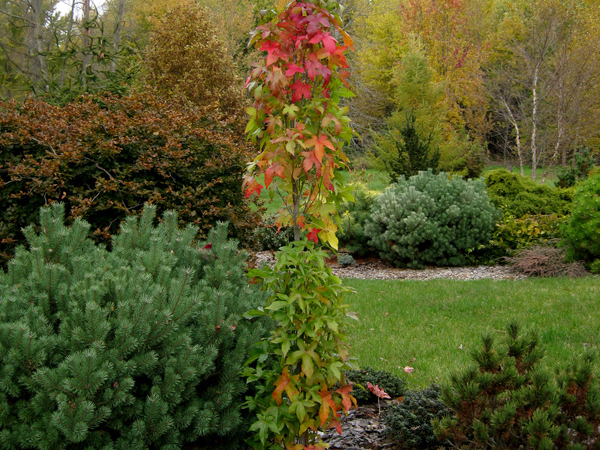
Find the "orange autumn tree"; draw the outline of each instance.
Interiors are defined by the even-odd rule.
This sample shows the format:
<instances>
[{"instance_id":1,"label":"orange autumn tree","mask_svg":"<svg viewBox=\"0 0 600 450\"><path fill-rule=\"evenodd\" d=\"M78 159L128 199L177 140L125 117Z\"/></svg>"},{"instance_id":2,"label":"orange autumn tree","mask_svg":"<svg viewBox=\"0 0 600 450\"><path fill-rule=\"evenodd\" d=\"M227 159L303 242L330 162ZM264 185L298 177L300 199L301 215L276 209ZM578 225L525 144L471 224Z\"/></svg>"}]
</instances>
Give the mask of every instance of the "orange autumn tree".
<instances>
[{"instance_id":1,"label":"orange autumn tree","mask_svg":"<svg viewBox=\"0 0 600 450\"><path fill-rule=\"evenodd\" d=\"M255 64L246 86L254 99L253 106L247 109L250 118L246 131L250 139L259 146L260 154L249 164L245 182L246 198L267 187L272 198L277 194L283 201L283 206L278 213L277 226L293 226L295 240L299 240L303 231L308 232L308 238L316 242L320 239L337 249L337 207L342 200L351 199L349 188L343 186L343 178L340 170L347 166L347 158L342 149L351 138L353 133L349 125L348 108L340 106L340 99L354 95L348 89L349 66L345 54L353 45L352 40L341 27L338 2L321 0L310 2L293 1L288 4L282 0L275 12L266 14L262 24L254 31L250 43L267 54Z\"/></svg>"}]
</instances>

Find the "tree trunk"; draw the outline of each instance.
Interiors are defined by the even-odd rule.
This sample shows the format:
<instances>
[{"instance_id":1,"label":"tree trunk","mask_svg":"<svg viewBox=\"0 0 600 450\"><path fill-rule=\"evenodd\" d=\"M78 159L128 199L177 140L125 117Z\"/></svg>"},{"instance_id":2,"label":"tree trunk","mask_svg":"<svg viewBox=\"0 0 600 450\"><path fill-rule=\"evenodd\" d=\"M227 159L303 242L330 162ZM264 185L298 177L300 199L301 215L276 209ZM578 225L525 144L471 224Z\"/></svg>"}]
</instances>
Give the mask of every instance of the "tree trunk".
<instances>
[{"instance_id":1,"label":"tree trunk","mask_svg":"<svg viewBox=\"0 0 600 450\"><path fill-rule=\"evenodd\" d=\"M519 160L520 170L521 176L524 176L524 157L523 157L521 141L520 136L520 128L518 122L506 100L503 101L504 106L508 114L509 121L513 126L515 130L516 138L517 149L517 153Z\"/></svg>"},{"instance_id":2,"label":"tree trunk","mask_svg":"<svg viewBox=\"0 0 600 450\"><path fill-rule=\"evenodd\" d=\"M85 88L87 85L87 78L88 68L91 64L91 38L89 25L90 15L90 0L84 0L83 7L83 18L84 26L82 36L82 52L83 50L82 59L82 84Z\"/></svg>"},{"instance_id":3,"label":"tree trunk","mask_svg":"<svg viewBox=\"0 0 600 450\"><path fill-rule=\"evenodd\" d=\"M34 66L33 75L36 80L41 80L46 69L45 61L42 55L44 48L44 17L43 0L29 0L30 11L28 21L32 32L30 37L29 52L35 62Z\"/></svg>"},{"instance_id":4,"label":"tree trunk","mask_svg":"<svg viewBox=\"0 0 600 450\"><path fill-rule=\"evenodd\" d=\"M122 27L122 23L124 11L125 0L118 0L117 24L113 36L113 44L114 52L115 56L112 58L110 71L115 73L117 65L116 55L118 54L120 46L120 32Z\"/></svg>"},{"instance_id":5,"label":"tree trunk","mask_svg":"<svg viewBox=\"0 0 600 450\"><path fill-rule=\"evenodd\" d=\"M532 179L536 181L537 173L538 158L537 139L538 108L538 90L537 92L539 75L538 72L538 66L536 68L533 79L533 91L532 89L533 97L532 124L531 144L532 160Z\"/></svg>"}]
</instances>

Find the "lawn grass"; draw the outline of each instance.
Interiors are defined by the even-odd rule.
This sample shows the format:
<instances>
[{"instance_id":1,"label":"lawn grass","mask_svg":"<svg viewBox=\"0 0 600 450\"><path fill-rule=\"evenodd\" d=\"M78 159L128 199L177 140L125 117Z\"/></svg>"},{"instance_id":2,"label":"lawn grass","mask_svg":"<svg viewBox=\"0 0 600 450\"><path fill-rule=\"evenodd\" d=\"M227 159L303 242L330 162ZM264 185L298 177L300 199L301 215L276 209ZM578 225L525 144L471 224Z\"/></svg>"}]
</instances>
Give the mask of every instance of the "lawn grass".
<instances>
[{"instance_id":1,"label":"lawn grass","mask_svg":"<svg viewBox=\"0 0 600 450\"><path fill-rule=\"evenodd\" d=\"M358 358L359 365L403 375L404 366L414 367L414 373L405 376L411 389L424 388L433 382L446 383L451 374L471 364L469 352L479 346L481 333L490 332L501 338L507 322L516 319L525 325L538 328L546 353L542 364L550 368L567 361L573 355L583 351L584 345L600 347L600 278L588 277L581 279L531 279L516 281L477 280L473 281L438 280L428 281L390 281L345 279L343 283L354 288L357 292L348 298L352 310L358 313L360 321L351 323L348 334L352 349L351 354Z\"/></svg>"}]
</instances>

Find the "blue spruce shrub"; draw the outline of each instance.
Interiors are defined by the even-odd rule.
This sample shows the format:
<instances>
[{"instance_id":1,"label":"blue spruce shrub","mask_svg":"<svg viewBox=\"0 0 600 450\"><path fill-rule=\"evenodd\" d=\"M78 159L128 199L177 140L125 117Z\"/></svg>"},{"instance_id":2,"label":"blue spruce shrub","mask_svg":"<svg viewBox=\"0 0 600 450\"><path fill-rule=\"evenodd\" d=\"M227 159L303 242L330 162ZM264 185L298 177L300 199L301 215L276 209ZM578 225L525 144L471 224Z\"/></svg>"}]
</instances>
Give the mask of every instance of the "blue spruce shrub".
<instances>
[{"instance_id":1,"label":"blue spruce shrub","mask_svg":"<svg viewBox=\"0 0 600 450\"><path fill-rule=\"evenodd\" d=\"M247 383L238 375L252 346L266 334L265 323L243 319L243 314L266 304L265 294L247 282L244 253L239 253L236 242L228 239L224 223L209 232L208 242L195 243L198 227L178 228L177 214L167 211L158 227L153 226L155 207L146 207L141 218L129 217L113 239L111 252L87 239L90 226L77 218L71 227L64 226L64 206L57 204L41 210L41 231L38 235L31 226L24 231L30 249L18 248L5 273L0 270L0 449L63 449L67 448L106 449L178 449L193 445L203 448L243 448L244 433L250 426L240 412Z\"/></svg>"},{"instance_id":2,"label":"blue spruce shrub","mask_svg":"<svg viewBox=\"0 0 600 450\"><path fill-rule=\"evenodd\" d=\"M370 239L369 244L377 250L381 257L390 261L400 267L420 268L426 265L455 266L463 265L469 262L469 253L480 246L489 243L492 230L500 215L499 211L491 204L482 180L466 180L460 177L450 177L445 173L434 174L429 170L408 178L400 177L397 182L386 189L375 201L365 227L365 233Z\"/></svg>"}]
</instances>

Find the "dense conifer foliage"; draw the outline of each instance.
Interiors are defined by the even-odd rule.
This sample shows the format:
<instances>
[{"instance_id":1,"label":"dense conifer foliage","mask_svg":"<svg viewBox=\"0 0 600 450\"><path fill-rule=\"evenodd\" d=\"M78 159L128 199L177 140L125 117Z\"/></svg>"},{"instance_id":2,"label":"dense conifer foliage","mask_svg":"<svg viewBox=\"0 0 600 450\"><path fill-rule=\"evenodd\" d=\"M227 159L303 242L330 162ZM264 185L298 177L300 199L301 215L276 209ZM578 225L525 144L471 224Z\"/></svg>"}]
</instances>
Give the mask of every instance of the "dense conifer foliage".
<instances>
[{"instance_id":1,"label":"dense conifer foliage","mask_svg":"<svg viewBox=\"0 0 600 450\"><path fill-rule=\"evenodd\" d=\"M208 234L208 242L194 243L198 227L178 228L178 215L167 211L158 227L152 226L156 207L146 207L140 219L129 216L114 239L111 253L86 238L91 225L77 218L71 227L64 226L64 206L58 203L41 210L41 231L38 235L31 226L24 231L30 248L19 247L6 272L0 275L0 447L48 449L65 448L141 449L154 448L181 449L186 443L195 442L203 448L237 448L246 429L240 407L246 383L238 374L248 355L250 346L266 333L262 320L243 320L243 314L266 303L265 294L246 283L245 260L235 241L227 240L226 225L220 224Z\"/></svg>"},{"instance_id":2,"label":"dense conifer foliage","mask_svg":"<svg viewBox=\"0 0 600 450\"><path fill-rule=\"evenodd\" d=\"M397 183L385 190L375 201L365 227L365 233L370 239L369 244L378 251L381 256L399 266L418 268L426 264L455 266L468 263L469 252L489 242L493 227L500 214L491 203L481 180L465 180L460 177L451 177L445 173L434 175L431 170L409 178L400 177Z\"/></svg>"}]
</instances>

